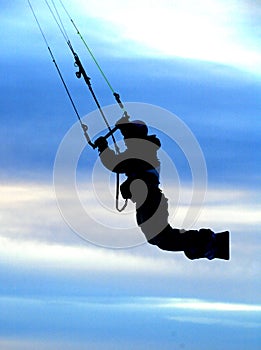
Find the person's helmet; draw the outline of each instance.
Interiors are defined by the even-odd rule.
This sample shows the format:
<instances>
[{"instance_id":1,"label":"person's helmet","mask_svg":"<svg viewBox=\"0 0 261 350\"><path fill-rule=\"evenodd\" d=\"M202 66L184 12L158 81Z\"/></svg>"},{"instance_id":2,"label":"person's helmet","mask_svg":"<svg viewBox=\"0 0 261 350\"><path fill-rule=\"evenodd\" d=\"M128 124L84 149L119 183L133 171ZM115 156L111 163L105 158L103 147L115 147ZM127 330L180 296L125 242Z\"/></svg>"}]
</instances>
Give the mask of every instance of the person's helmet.
<instances>
[{"instance_id":1,"label":"person's helmet","mask_svg":"<svg viewBox=\"0 0 261 350\"><path fill-rule=\"evenodd\" d=\"M139 120L135 120L131 122L123 125L125 126L121 128L121 131L125 139L126 138L142 138L147 136L148 132L148 128L146 124L143 121Z\"/></svg>"}]
</instances>

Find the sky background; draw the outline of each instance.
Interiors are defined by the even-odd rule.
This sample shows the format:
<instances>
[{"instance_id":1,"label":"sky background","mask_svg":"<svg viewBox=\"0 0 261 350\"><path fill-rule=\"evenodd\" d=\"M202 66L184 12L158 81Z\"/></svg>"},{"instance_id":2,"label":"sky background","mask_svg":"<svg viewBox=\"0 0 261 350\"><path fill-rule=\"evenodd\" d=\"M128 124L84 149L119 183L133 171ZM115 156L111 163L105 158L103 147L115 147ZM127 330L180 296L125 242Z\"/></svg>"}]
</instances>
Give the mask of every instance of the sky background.
<instances>
[{"instance_id":1,"label":"sky background","mask_svg":"<svg viewBox=\"0 0 261 350\"><path fill-rule=\"evenodd\" d=\"M76 120L75 116L29 7L27 1L0 1L1 54L0 155L1 162L0 295L0 348L9 350L34 349L159 349L259 349L261 344L260 255L261 207L260 203L261 95L261 5L260 1L232 0L95 1L63 1L116 91L120 92L122 101L151 104L177 115L190 129L199 142L207 164L208 186L204 205L194 228L210 227L215 231L229 229L231 233L231 261L209 260L190 261L181 253L167 253L147 244L127 249L110 249L82 240L65 222L58 208L53 183L53 172L56 154L61 142ZM121 215L87 199L94 188L90 177L94 163L97 168L95 190L102 194L107 205L114 206L113 197L103 183L110 175L98 165L96 152L86 147L81 155L77 175L78 187L87 212L93 211L100 221L131 225L126 234L139 238L143 236L135 225L133 210ZM51 48L82 116L94 112L95 106L82 80L76 79L73 58L44 1L31 0ZM110 92L67 17L61 12L70 40L83 62L103 107L115 103ZM178 154L173 159L182 183L179 207L181 214L188 206L187 194L191 187L191 179ZM125 230L114 230L89 218L86 213L87 226L91 237L122 236ZM162 187L169 199L170 208L175 203L176 183L168 172L163 170ZM173 215L170 224L178 226L178 218ZM112 125L121 116L119 115L109 120ZM78 126L79 141L85 142ZM89 119L91 136L94 121ZM162 142L167 148L167 139Z\"/></svg>"}]
</instances>

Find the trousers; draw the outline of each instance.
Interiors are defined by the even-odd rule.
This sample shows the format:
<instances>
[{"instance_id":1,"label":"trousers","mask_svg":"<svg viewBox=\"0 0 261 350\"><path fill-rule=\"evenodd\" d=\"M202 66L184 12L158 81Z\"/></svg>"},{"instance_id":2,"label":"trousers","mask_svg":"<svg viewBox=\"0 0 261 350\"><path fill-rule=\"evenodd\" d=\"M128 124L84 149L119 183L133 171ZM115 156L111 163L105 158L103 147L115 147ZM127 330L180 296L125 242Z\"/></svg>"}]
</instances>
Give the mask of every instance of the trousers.
<instances>
[{"instance_id":1,"label":"trousers","mask_svg":"<svg viewBox=\"0 0 261 350\"><path fill-rule=\"evenodd\" d=\"M136 217L137 223L147 240L150 244L158 246L160 249L168 251L183 251L188 258L192 260L202 258L206 258L211 259L215 258L213 247L215 237L213 232L209 229L191 230L186 231L171 227L168 221L169 214L168 209L168 200L157 185L147 185L147 191L142 190L141 184L137 184L131 188L132 195L131 199L136 205Z\"/></svg>"}]
</instances>

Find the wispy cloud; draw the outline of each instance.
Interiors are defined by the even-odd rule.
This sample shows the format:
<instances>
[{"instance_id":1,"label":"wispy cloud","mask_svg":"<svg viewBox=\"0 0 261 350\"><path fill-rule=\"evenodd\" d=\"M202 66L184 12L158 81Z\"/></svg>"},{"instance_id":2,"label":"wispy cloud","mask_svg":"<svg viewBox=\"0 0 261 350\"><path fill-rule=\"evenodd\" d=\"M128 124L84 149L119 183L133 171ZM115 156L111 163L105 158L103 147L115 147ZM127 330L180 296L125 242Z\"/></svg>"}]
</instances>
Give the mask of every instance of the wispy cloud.
<instances>
[{"instance_id":1,"label":"wispy cloud","mask_svg":"<svg viewBox=\"0 0 261 350\"><path fill-rule=\"evenodd\" d=\"M234 312L261 312L261 305L242 304L230 303L210 302L205 300L189 299L167 299L169 298L160 300L160 299L155 303L161 307L171 309L176 309L174 308L190 310L207 311L213 311Z\"/></svg>"},{"instance_id":2,"label":"wispy cloud","mask_svg":"<svg viewBox=\"0 0 261 350\"><path fill-rule=\"evenodd\" d=\"M245 321L243 320L239 321L232 319L228 319L221 316L220 318L214 317L204 317L200 316L196 317L190 316L173 316L169 318L171 319L170 320L181 322L196 324L201 325L199 324L210 326L214 326L218 327L218 326L238 328L260 328L261 324L257 322L253 321Z\"/></svg>"},{"instance_id":3,"label":"wispy cloud","mask_svg":"<svg viewBox=\"0 0 261 350\"><path fill-rule=\"evenodd\" d=\"M250 6L247 2L236 0L227 1L209 0L196 2L192 0L186 2L165 0L160 2L156 1L123 1L115 0L108 2L103 0L98 2L78 0L72 3L65 3L70 13L91 46L100 56L104 54L104 50L112 55L127 57L133 56L170 57L180 57L215 62L232 65L246 69L256 73L260 73L260 68L261 55L259 42L260 28L258 21L252 20L261 12L260 5L256 2ZM37 34L37 28L27 6L23 8L19 7L6 12L8 20L5 20L6 25L10 26L12 18L17 17L21 32L30 30L30 35L40 38ZM38 2L34 4L39 18L48 37L55 46L63 39L46 6ZM64 11L60 8L63 19L68 30L69 35L75 39L76 33ZM34 52L41 52L41 45L40 40L34 41ZM23 38L23 45L32 45L32 41L28 41L20 33L18 37ZM24 13L24 16L18 16L17 11ZM11 43L5 42L10 47ZM20 45L18 40L18 50Z\"/></svg>"},{"instance_id":4,"label":"wispy cloud","mask_svg":"<svg viewBox=\"0 0 261 350\"><path fill-rule=\"evenodd\" d=\"M39 298L18 298L0 297L1 312L0 320L5 319L1 332L0 344L14 347L10 349L33 349L35 345L40 349L54 349L58 338L61 346L66 339L70 349L76 349L85 342L85 346L90 345L92 349L108 349L112 348L130 349L146 349L151 342L155 349L164 343L164 349L173 349L173 344L178 344L176 337L170 337L170 329L174 328L187 335L180 338L179 342L191 347L191 342L195 343L195 339L190 335L191 325L205 327L197 335L197 350L212 340L212 334L219 334L224 330L222 338L217 336L216 345L220 347L228 339L236 346L240 343L239 339L243 334L244 340L244 346L248 342L253 345L254 350L258 342L257 333L261 323L257 321L261 311L261 305L233 304L220 304L198 299L152 298L129 297L121 298L106 297L82 298L55 298L51 297ZM21 313L18 318L16 313L18 306ZM57 317L49 317L53 314ZM130 317L132 321L130 328Z\"/></svg>"},{"instance_id":5,"label":"wispy cloud","mask_svg":"<svg viewBox=\"0 0 261 350\"><path fill-rule=\"evenodd\" d=\"M89 2L79 1L80 8L85 10L84 14L109 23L111 29L110 38L107 33L102 33L102 27L97 27L100 35L115 43L115 50L121 53L136 54L149 55L176 56L225 63L243 67L258 72L261 58L261 53L257 45L252 44L258 41L258 35L254 36L256 31L248 29L251 23L248 6L240 6L239 1L194 1L184 2L167 0L159 2L153 1L148 5L147 1L126 1L122 2L115 0L111 2L101 1L91 6ZM71 7L71 11L77 15L77 8ZM255 11L260 11L260 7L256 2ZM129 45L131 41L134 45L132 51ZM83 29L88 35L88 27Z\"/></svg>"},{"instance_id":6,"label":"wispy cloud","mask_svg":"<svg viewBox=\"0 0 261 350\"><path fill-rule=\"evenodd\" d=\"M63 220L57 204L54 188L47 184L23 182L19 184L1 185L1 194L0 205L2 209L1 218L1 234L10 238L18 237L31 239L35 241L43 239L49 242L60 239L66 242L71 232ZM66 200L66 206L71 209L71 219L88 224L96 234L99 234L97 230L104 232L113 230L117 236L122 229L125 233L125 241L129 236L136 235L140 236L140 232L136 226L134 206L130 203L127 211L121 215L115 213L114 206L114 200L112 184L104 179L100 181L96 178L95 187L89 182L88 187L84 180L78 183L76 194L64 191L63 198L59 198L60 201ZM261 226L260 209L257 192L243 189L236 190L228 188L213 188L206 192L206 199L196 225L206 225L218 229L232 228L238 232L240 224L244 228L244 232L252 232L252 224L257 228ZM190 204L193 188L185 185L178 189L168 184L165 188L163 183L163 189L169 199L169 208L171 221L177 228L181 224ZM75 194L82 211L78 213L72 205L75 201ZM83 212L87 218L79 217ZM174 196L179 193L178 201ZM68 222L66 218L68 224L73 227L73 223ZM55 230L55 237L51 232ZM141 243L145 241L136 239ZM194 203L195 207L199 203Z\"/></svg>"},{"instance_id":7,"label":"wispy cloud","mask_svg":"<svg viewBox=\"0 0 261 350\"><path fill-rule=\"evenodd\" d=\"M62 271L97 271L110 273L137 274L141 276L151 275L158 276L172 276L196 282L197 278L191 275L192 271L188 266L191 262L184 259L182 254L164 252L149 245L141 246L135 249L112 250L90 244L92 240L98 244L105 241L99 240L106 236L107 242L120 242L126 247L126 239L133 243L133 236L137 238L137 243L144 243L145 239L140 231L136 226L134 212L125 213L121 218L116 217L113 211L109 211L104 207L97 204L87 202L85 209L88 216L88 210L94 207L100 221L104 219L105 225L90 218L86 219L86 239L85 243L76 235L70 229L62 219L56 203L53 188L46 185L26 183L18 185L2 186L1 191L3 195L0 200L1 210L1 237L0 254L2 263L9 261L17 261L27 268L33 265L49 270L54 269L58 272L61 265L64 267ZM210 192L209 198L211 205L206 206L197 223L198 227L212 227L216 229L231 229L232 260L223 271L220 267L219 262L214 263L202 261L193 264L193 271L204 272L204 278L208 277L212 280L216 278L235 280L243 283L242 276L246 279L257 282L256 278L258 274L260 242L258 238L257 228L260 224L256 209L240 204L235 206L232 190ZM135 228L115 229L120 220L123 225L128 216L129 224L131 220ZM242 215L247 212L255 221L255 231L251 226L247 215ZM218 201L223 197L230 198L230 203L223 208L223 203ZM236 198L247 198L252 195L241 191ZM185 206L181 206L177 213L177 222L179 218L179 211L185 210ZM235 217L240 214L240 222L235 224ZM110 221L114 228L108 227L108 218L111 214ZM211 203L211 194L218 204ZM176 226L176 220L173 216L170 221ZM105 195L107 201L110 199ZM74 218L78 217L76 212Z\"/></svg>"}]
</instances>

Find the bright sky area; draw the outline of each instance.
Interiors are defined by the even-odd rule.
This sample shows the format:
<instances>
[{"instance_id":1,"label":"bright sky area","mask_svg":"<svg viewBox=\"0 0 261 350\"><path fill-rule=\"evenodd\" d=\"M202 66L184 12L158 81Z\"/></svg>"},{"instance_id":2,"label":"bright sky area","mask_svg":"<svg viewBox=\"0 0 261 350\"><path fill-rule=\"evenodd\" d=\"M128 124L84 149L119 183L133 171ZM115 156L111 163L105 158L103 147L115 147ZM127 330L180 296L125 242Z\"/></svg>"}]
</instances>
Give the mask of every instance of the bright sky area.
<instances>
[{"instance_id":1,"label":"bright sky area","mask_svg":"<svg viewBox=\"0 0 261 350\"><path fill-rule=\"evenodd\" d=\"M189 128L201 147L206 163L208 179L205 201L194 227L210 227L216 231L229 229L231 233L231 258L229 262L218 260L189 261L182 253L167 253L145 243L129 249L110 249L84 240L64 221L57 204L53 182L53 172L56 154L64 137L74 124L76 119L27 2L0 0L2 44L1 61L1 149L1 154L0 305L0 347L7 350L36 349L147 349L210 349L256 349L260 349L260 248L261 208L260 204L261 56L261 5L259 1L233 0L94 1L64 0L64 4L92 50L115 90L120 93L123 101L156 106L177 116ZM75 220L83 222L88 236L94 240L101 237L123 241L128 236L143 242L143 236L136 226L133 207L129 207L126 213L116 213L114 207L114 178L98 164L96 151L86 146L80 157L76 178L79 194L87 214L81 218L69 203ZM96 109L82 80L76 79L73 58L44 1L31 0L47 39L82 116L89 114ZM174 164L180 181L166 168L162 169L162 187L168 198L173 226L181 224L180 218L188 209L192 181L187 164L176 149L170 149L162 134L162 142ZM56 2L71 41L82 59L103 107L114 103L111 93L60 5ZM162 118L162 132L170 131L174 124ZM95 121L88 117L90 136L94 137ZM84 143L80 128L75 124L77 138ZM111 126L122 115L108 116ZM68 144L68 159L74 148ZM95 192L100 200L90 200ZM177 184L180 191L177 203ZM95 164L95 181L92 176Z\"/></svg>"}]
</instances>

